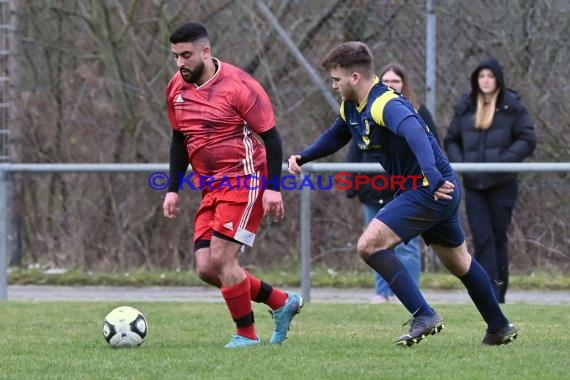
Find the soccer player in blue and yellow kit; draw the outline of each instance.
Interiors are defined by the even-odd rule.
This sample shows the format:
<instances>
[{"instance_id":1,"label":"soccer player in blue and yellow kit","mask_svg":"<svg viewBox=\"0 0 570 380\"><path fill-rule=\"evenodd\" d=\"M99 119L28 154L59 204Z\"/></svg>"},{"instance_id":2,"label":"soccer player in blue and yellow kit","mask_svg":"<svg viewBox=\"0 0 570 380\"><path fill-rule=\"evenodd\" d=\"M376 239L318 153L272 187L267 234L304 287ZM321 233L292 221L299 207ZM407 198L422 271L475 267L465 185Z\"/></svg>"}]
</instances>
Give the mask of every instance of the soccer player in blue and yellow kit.
<instances>
[{"instance_id":1,"label":"soccer player in blue and yellow kit","mask_svg":"<svg viewBox=\"0 0 570 380\"><path fill-rule=\"evenodd\" d=\"M344 42L329 52L321 65L330 72L333 88L339 92L343 100L340 109L340 114L328 129L311 145L298 154L289 157L289 172L299 174L303 164L332 154L354 138L359 147L375 157L389 176L405 176L404 189L397 192L395 199L379 211L359 239L357 249L364 261L385 279L401 302L412 315L409 332L396 340L396 344L411 346L427 336L436 334L444 327L443 320L437 312L431 308L406 270L394 254L393 247L420 234L431 246L447 269L461 280L487 325L483 343L489 345L499 345L508 343L516 338L518 333L516 327L510 323L501 310L486 272L468 253L458 213L461 195L458 181L448 161L423 120L405 98L380 82L374 73L373 58L369 48L362 42Z\"/></svg>"}]
</instances>

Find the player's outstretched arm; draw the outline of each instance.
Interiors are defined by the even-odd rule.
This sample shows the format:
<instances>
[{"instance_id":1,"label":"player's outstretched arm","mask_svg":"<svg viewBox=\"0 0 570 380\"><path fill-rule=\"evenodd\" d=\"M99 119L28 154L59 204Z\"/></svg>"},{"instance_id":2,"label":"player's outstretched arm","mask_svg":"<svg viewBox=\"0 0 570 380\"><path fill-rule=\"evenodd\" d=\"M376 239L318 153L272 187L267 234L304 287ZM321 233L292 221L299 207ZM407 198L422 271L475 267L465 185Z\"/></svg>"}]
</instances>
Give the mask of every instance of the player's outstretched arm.
<instances>
[{"instance_id":1,"label":"player's outstretched arm","mask_svg":"<svg viewBox=\"0 0 570 380\"><path fill-rule=\"evenodd\" d=\"M347 144L352 138L351 134L346 125L345 121L339 116L327 130L311 145L303 150L300 154L290 156L289 161L289 172L297 175L301 173L300 166L304 164L333 154ZM293 159L292 157L297 157Z\"/></svg>"},{"instance_id":2,"label":"player's outstretched arm","mask_svg":"<svg viewBox=\"0 0 570 380\"><path fill-rule=\"evenodd\" d=\"M288 171L292 174L297 175L301 174L301 169L299 163L301 160L301 156L299 155L291 155L288 160Z\"/></svg>"}]
</instances>

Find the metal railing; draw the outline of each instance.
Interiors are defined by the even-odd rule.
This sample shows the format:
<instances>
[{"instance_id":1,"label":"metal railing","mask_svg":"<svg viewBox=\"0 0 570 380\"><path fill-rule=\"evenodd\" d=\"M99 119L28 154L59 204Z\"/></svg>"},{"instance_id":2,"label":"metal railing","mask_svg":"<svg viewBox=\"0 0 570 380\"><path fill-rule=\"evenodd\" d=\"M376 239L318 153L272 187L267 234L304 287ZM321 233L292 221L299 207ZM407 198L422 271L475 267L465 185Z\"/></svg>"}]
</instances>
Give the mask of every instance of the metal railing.
<instances>
[{"instance_id":1,"label":"metal railing","mask_svg":"<svg viewBox=\"0 0 570 380\"><path fill-rule=\"evenodd\" d=\"M168 172L169 164L110 164L43 164L5 163L0 165L0 300L6 299L8 278L7 269L8 254L7 243L8 219L7 211L8 201L9 173L114 173L121 172L125 173L144 172L152 173L158 171ZM310 301L311 280L310 276L311 208L311 189L308 185L301 188L300 205L300 236L301 282L302 294L306 301ZM570 172L570 162L552 163L545 162L543 163L456 163L452 164L453 169L458 173L467 172ZM310 177L313 173L341 172L383 172L382 168L377 163L308 163L303 166L302 177ZM287 166L283 163L282 169L286 172Z\"/></svg>"}]
</instances>

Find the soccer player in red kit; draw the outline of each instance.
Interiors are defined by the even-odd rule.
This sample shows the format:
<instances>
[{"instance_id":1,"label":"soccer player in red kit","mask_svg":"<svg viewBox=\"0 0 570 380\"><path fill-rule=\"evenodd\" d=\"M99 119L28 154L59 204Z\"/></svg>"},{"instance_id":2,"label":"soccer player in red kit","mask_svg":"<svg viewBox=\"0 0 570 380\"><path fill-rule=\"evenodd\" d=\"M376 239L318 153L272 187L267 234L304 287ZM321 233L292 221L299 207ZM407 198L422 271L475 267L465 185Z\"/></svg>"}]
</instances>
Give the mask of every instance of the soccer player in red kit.
<instances>
[{"instance_id":1,"label":"soccer player in red kit","mask_svg":"<svg viewBox=\"0 0 570 380\"><path fill-rule=\"evenodd\" d=\"M189 22L176 29L170 36L171 50L179 70L169 82L166 91L167 113L173 132L170 150L170 185L163 204L164 216L172 220L178 213L180 179L191 163L194 174L211 179L207 186L203 186L201 202L195 218L194 243L196 270L202 280L219 288L237 328L237 332L225 347L234 348L261 344L255 330L251 300L267 304L272 310L275 328L270 339L270 344L278 344L285 340L292 319L304 304L299 295L277 289L250 274L239 265L238 255L244 245L252 246L256 231L264 216L268 215L276 220L284 218L284 208L279 188L283 155L281 138L275 126L275 118L268 95L254 78L238 68L213 57L206 28L199 23ZM241 182L248 177L246 186ZM262 178L270 179L261 183Z\"/></svg>"}]
</instances>

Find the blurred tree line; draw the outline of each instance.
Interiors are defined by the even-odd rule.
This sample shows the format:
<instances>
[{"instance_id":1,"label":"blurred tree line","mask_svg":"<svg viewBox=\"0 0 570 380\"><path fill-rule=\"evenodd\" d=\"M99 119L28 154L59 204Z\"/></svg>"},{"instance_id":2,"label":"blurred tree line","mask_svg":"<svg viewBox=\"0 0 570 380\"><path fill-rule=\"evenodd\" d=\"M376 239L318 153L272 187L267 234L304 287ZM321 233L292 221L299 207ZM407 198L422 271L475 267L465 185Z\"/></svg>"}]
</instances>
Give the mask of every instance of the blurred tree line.
<instances>
[{"instance_id":1,"label":"blurred tree line","mask_svg":"<svg viewBox=\"0 0 570 380\"><path fill-rule=\"evenodd\" d=\"M13 162L46 163L146 163L167 162L171 132L165 114L164 87L176 69L169 50L168 36L173 29L191 19L208 26L213 46L213 55L247 70L263 84L272 99L287 156L310 144L328 125L336 115L253 1L214 0L202 1L167 0L20 0L11 2L14 29L11 35L11 153ZM170 222L161 217L164 192L152 191L147 184L148 174L24 174L11 175L13 199L10 210L13 220L10 239L17 252L14 263L102 270L118 270L141 266L171 268L192 266L192 218L200 197L198 192L182 191L182 217ZM437 108L435 112L440 137L444 135L456 100L469 89L469 75L479 61L492 54L504 65L508 86L519 91L537 124L539 143L532 161L569 161L570 82L569 57L570 4L565 0L462 1L435 0L437 21ZM363 40L374 50L377 68L393 60L401 61L412 72L417 94L425 94L425 0L309 0L276 0L265 2L288 35L328 86L327 73L319 69L320 60L330 48L345 40ZM518 271L553 270L567 271L570 267L568 220L568 173L530 173L521 175L521 192L510 232L513 269ZM339 191L315 191L312 196L312 261L342 270L359 266L354 245L363 227L360 205ZM266 220L258 234L256 246L245 257L250 265L296 265L299 260L299 191L284 192L287 219L274 225ZM345 161L344 149L326 161Z\"/></svg>"}]
</instances>

